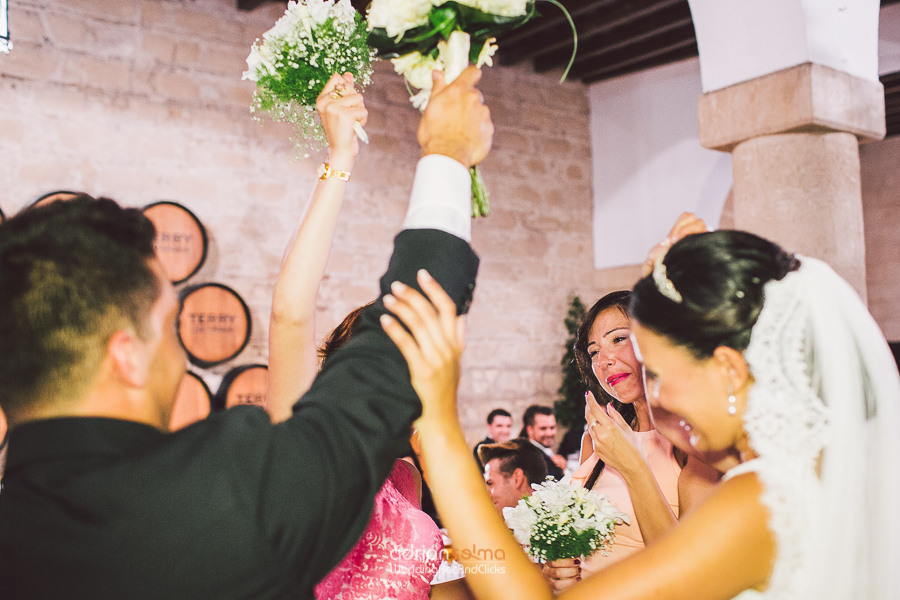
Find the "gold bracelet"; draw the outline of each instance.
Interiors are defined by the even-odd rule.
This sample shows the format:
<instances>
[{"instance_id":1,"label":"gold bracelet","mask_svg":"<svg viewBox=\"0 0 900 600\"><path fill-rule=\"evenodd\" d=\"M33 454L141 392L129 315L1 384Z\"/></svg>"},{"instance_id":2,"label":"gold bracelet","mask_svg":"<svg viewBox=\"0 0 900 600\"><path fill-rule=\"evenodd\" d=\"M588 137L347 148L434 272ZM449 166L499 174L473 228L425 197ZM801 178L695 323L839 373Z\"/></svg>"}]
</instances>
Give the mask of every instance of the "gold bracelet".
<instances>
[{"instance_id":1,"label":"gold bracelet","mask_svg":"<svg viewBox=\"0 0 900 600\"><path fill-rule=\"evenodd\" d=\"M348 171L341 171L333 168L326 162L319 166L317 171L318 179L323 181L331 177L339 179L346 182L349 181L351 173Z\"/></svg>"}]
</instances>

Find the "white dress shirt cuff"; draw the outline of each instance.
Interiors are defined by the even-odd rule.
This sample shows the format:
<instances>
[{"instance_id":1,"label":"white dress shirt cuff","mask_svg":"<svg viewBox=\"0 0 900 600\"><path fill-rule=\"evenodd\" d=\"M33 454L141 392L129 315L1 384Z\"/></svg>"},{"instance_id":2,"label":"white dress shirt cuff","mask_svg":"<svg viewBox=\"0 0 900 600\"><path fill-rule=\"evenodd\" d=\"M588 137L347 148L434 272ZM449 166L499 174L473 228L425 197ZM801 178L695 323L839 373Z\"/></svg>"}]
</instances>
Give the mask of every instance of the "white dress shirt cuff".
<instances>
[{"instance_id":1,"label":"white dress shirt cuff","mask_svg":"<svg viewBox=\"0 0 900 600\"><path fill-rule=\"evenodd\" d=\"M407 214L402 229L437 229L459 237L467 242L471 242L471 179L468 169L456 160L443 155L434 154L422 157L418 163Z\"/></svg>"}]
</instances>

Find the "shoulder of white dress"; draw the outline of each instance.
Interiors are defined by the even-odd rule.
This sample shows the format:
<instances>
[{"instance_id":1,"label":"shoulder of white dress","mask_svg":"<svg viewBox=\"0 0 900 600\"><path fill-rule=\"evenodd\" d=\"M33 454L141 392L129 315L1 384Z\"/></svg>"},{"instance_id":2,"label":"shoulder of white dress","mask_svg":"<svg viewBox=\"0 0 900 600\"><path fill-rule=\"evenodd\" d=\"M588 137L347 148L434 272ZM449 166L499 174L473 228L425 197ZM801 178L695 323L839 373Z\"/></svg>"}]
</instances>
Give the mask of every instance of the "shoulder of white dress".
<instances>
[{"instance_id":1,"label":"shoulder of white dress","mask_svg":"<svg viewBox=\"0 0 900 600\"><path fill-rule=\"evenodd\" d=\"M726 481L737 476L749 473L756 473L760 466L760 458L756 458L744 462L726 471L722 477L721 481Z\"/></svg>"}]
</instances>

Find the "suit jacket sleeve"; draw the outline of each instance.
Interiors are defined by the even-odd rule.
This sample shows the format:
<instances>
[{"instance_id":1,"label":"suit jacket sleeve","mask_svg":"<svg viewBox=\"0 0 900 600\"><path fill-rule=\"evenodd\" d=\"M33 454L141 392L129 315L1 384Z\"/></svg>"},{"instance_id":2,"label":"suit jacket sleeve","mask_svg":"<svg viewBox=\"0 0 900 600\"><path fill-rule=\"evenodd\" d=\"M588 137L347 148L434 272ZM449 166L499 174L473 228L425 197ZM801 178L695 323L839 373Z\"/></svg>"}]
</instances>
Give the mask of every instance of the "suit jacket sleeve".
<instances>
[{"instance_id":1,"label":"suit jacket sleeve","mask_svg":"<svg viewBox=\"0 0 900 600\"><path fill-rule=\"evenodd\" d=\"M382 300L394 280L416 287L416 271L424 268L444 287L462 313L469 307L479 259L464 240L438 230L405 230L398 235L387 272L380 280L380 299L363 313L358 329L348 344L327 360L310 390L295 404L293 417L275 427L274 440L265 451L266 472L261 483L263 496L260 519L277 556L297 566L304 585L314 585L350 550L368 522L373 500L401 450L408 445L412 421L421 414L421 404L413 389L404 357L380 327L379 318L385 311Z\"/></svg>"}]
</instances>

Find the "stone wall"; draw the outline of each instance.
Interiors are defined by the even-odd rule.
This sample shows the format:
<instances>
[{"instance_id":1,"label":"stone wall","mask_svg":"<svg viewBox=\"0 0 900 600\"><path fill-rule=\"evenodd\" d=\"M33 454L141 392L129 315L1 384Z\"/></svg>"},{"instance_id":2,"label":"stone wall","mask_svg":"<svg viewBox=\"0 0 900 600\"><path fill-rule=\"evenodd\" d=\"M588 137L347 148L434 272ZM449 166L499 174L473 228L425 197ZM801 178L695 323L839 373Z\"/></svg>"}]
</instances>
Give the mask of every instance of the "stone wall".
<instances>
[{"instance_id":1,"label":"stone wall","mask_svg":"<svg viewBox=\"0 0 900 600\"><path fill-rule=\"evenodd\" d=\"M236 289L252 307L252 342L234 361L202 373L214 391L221 376L232 366L265 361L270 296L283 249L312 189L319 157L296 162L287 127L253 123L248 111L253 85L239 80L250 44L279 17L282 7L268 4L251 13L238 12L235 0L21 0L10 4L10 27L15 46L11 55L0 55L0 180L0 207L8 216L50 190L71 189L112 197L127 205L142 206L161 199L178 201L194 211L210 232L210 253L204 268L187 283L218 281ZM530 402L552 403L559 383L567 297L576 292L589 302L607 290L631 284L635 269L595 272L591 265L591 185L587 93L583 86L525 70L495 67L486 71L482 88L497 127L493 152L482 167L491 194L493 216L473 224L473 244L484 260L469 323L459 413L471 441L483 436L483 420L490 408L505 407L518 417ZM371 142L357 161L318 306L318 330L324 334L353 308L371 299L404 214L418 150L415 138L417 114L400 79L387 64L380 64L366 96Z\"/></svg>"}]
</instances>

